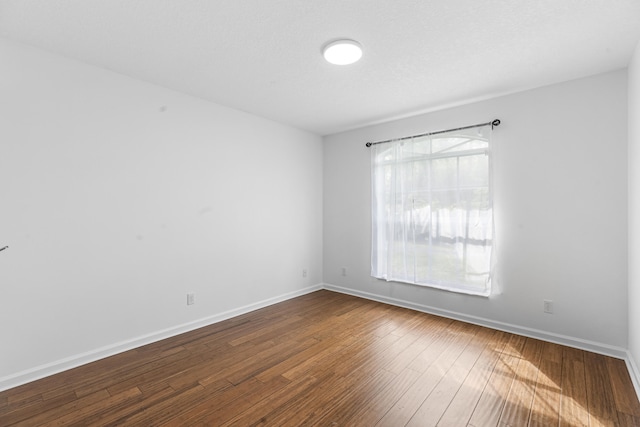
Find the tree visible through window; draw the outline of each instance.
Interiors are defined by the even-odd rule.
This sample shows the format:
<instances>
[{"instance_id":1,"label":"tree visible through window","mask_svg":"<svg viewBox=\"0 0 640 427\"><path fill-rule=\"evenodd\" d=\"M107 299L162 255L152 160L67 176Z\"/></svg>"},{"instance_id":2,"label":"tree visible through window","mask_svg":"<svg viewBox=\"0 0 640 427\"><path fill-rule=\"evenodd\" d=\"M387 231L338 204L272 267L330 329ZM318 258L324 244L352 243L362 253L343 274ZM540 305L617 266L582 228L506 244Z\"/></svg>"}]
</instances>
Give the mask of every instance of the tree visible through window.
<instances>
[{"instance_id":1,"label":"tree visible through window","mask_svg":"<svg viewBox=\"0 0 640 427\"><path fill-rule=\"evenodd\" d=\"M494 240L491 174L491 126L480 127L412 138L373 145L372 150L372 276L386 280L404 282L472 294L489 295L491 287L492 248Z\"/></svg>"}]
</instances>

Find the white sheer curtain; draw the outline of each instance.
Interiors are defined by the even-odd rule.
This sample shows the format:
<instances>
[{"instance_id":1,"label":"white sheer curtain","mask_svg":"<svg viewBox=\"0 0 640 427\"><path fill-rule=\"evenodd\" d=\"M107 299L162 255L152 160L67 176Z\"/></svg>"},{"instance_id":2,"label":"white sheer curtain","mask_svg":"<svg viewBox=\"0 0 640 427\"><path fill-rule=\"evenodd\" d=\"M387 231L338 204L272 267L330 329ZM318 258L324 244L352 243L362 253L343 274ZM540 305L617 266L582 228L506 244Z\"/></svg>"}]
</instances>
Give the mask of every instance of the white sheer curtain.
<instances>
[{"instance_id":1,"label":"white sheer curtain","mask_svg":"<svg viewBox=\"0 0 640 427\"><path fill-rule=\"evenodd\" d=\"M486 296L490 294L494 235L493 222L491 134L491 126L474 128L373 145L371 149L372 163L372 276L383 279L434 287L452 291Z\"/></svg>"}]
</instances>

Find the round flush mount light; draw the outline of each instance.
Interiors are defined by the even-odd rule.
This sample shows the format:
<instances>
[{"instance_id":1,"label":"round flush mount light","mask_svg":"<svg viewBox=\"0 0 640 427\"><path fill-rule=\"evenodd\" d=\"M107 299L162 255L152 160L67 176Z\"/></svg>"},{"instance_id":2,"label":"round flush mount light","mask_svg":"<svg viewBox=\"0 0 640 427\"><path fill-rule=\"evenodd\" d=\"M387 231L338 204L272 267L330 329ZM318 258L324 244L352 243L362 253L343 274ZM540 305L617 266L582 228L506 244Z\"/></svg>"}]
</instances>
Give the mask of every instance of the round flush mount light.
<instances>
[{"instance_id":1,"label":"round flush mount light","mask_svg":"<svg viewBox=\"0 0 640 427\"><path fill-rule=\"evenodd\" d=\"M337 65L348 65L357 62L362 56L362 48L360 44L353 40L338 40L329 43L323 47L323 56L329 63Z\"/></svg>"}]
</instances>

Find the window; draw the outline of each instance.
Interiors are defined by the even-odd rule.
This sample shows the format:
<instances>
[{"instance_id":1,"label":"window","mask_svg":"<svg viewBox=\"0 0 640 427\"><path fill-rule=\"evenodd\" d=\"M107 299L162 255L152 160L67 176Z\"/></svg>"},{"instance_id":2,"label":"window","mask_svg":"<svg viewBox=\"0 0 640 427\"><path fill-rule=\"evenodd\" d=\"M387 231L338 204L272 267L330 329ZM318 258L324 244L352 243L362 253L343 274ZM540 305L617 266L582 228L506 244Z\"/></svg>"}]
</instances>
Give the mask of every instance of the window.
<instances>
[{"instance_id":1,"label":"window","mask_svg":"<svg viewBox=\"0 0 640 427\"><path fill-rule=\"evenodd\" d=\"M452 291L486 296L490 294L493 244L494 239L491 173L491 125L379 143L372 146L372 277L433 287Z\"/></svg>"}]
</instances>

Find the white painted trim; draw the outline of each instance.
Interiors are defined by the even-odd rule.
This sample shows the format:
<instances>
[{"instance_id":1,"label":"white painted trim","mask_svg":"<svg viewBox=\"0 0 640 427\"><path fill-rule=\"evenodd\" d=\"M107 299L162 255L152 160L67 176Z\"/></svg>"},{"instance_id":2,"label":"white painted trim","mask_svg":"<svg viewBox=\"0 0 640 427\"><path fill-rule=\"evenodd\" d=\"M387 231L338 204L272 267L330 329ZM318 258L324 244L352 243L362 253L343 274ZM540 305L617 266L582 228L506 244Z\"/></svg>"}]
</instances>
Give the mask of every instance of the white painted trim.
<instances>
[{"instance_id":1,"label":"white painted trim","mask_svg":"<svg viewBox=\"0 0 640 427\"><path fill-rule=\"evenodd\" d=\"M87 352L75 355L0 378L0 392L12 388L89 363L126 351L216 323L290 299L323 289L322 285L318 284L296 291L291 292L221 313L183 324L103 347Z\"/></svg>"},{"instance_id":2,"label":"white painted trim","mask_svg":"<svg viewBox=\"0 0 640 427\"><path fill-rule=\"evenodd\" d=\"M380 302L461 321L515 334L538 339L609 356L624 360L628 360L628 352L624 348L554 333L497 321L433 307L408 301L355 290L325 283L324 289Z\"/></svg>"},{"instance_id":3,"label":"white painted trim","mask_svg":"<svg viewBox=\"0 0 640 427\"><path fill-rule=\"evenodd\" d=\"M322 289L355 296L388 304L483 326L498 330L543 340L619 358L625 360L636 394L640 397L640 372L629 351L622 348L510 324L441 309L411 302L350 289L324 283L281 295L201 319L107 346L42 365L0 378L0 392L95 361L120 353L222 321L284 301Z\"/></svg>"},{"instance_id":4,"label":"white painted trim","mask_svg":"<svg viewBox=\"0 0 640 427\"><path fill-rule=\"evenodd\" d=\"M376 294L360 291L324 283L323 288L327 290L359 297L383 303L410 309L457 320L490 328L559 344L584 350L624 360L637 396L640 400L640 371L629 350L619 347L582 339L506 323L437 308L394 298L381 296Z\"/></svg>"},{"instance_id":5,"label":"white painted trim","mask_svg":"<svg viewBox=\"0 0 640 427\"><path fill-rule=\"evenodd\" d=\"M627 351L627 356L625 359L626 364L638 399L640 399L640 371L638 368L630 351Z\"/></svg>"}]
</instances>

